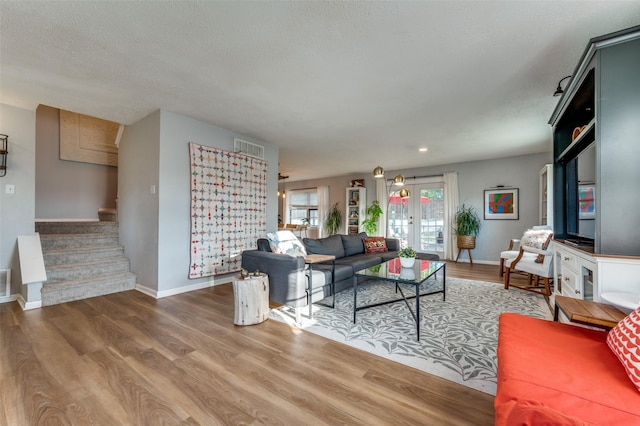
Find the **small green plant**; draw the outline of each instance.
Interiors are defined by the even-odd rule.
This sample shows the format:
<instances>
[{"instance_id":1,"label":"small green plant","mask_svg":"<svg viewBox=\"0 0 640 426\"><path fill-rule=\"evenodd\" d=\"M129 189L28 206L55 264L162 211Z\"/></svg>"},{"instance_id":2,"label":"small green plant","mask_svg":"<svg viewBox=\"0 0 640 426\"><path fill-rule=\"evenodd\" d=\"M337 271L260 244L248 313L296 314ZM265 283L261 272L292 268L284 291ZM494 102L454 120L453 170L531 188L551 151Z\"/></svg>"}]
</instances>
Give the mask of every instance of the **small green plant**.
<instances>
[{"instance_id":1,"label":"small green plant","mask_svg":"<svg viewBox=\"0 0 640 426\"><path fill-rule=\"evenodd\" d=\"M398 252L398 256L400 257L407 258L414 258L416 257L416 253L414 249L410 247L405 247Z\"/></svg>"},{"instance_id":2,"label":"small green plant","mask_svg":"<svg viewBox=\"0 0 640 426\"><path fill-rule=\"evenodd\" d=\"M378 200L374 200L372 204L368 207L366 211L367 217L362 223L362 227L365 232L369 235L375 235L377 232L379 219L383 212L379 204Z\"/></svg>"},{"instance_id":3,"label":"small green plant","mask_svg":"<svg viewBox=\"0 0 640 426\"><path fill-rule=\"evenodd\" d=\"M480 230L481 222L477 213L475 207L463 204L458 207L455 217L455 225L453 228L453 232L459 236L477 236Z\"/></svg>"},{"instance_id":4,"label":"small green plant","mask_svg":"<svg viewBox=\"0 0 640 426\"><path fill-rule=\"evenodd\" d=\"M339 203L335 203L329 210L324 224L324 229L328 235L333 235L338 233L342 227L343 213L339 206Z\"/></svg>"}]
</instances>

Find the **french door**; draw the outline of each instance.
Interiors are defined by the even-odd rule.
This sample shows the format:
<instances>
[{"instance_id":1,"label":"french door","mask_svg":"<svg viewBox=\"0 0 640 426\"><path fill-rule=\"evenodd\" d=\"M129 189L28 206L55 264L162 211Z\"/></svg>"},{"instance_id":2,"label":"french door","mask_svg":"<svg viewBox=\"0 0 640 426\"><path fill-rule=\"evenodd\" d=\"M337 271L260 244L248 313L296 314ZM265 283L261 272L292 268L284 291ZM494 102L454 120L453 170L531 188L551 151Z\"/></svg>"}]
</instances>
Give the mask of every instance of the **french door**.
<instances>
[{"instance_id":1,"label":"french door","mask_svg":"<svg viewBox=\"0 0 640 426\"><path fill-rule=\"evenodd\" d=\"M400 239L401 247L411 246L418 252L434 253L444 257L444 230L444 187L442 183L424 184L405 185L411 192L411 197L407 199L401 199L397 194L392 194L389 200L389 236Z\"/></svg>"}]
</instances>

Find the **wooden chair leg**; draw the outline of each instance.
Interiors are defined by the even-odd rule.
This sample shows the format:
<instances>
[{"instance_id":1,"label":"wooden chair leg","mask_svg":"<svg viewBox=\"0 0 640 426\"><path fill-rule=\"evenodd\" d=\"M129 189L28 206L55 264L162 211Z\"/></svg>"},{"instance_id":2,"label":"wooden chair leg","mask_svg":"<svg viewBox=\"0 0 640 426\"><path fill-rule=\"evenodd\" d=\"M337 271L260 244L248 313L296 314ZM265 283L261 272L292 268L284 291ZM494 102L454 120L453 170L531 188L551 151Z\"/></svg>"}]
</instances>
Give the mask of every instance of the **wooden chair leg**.
<instances>
[{"instance_id":1,"label":"wooden chair leg","mask_svg":"<svg viewBox=\"0 0 640 426\"><path fill-rule=\"evenodd\" d=\"M506 268L505 270L504 281L504 288L508 290L509 288L510 270L510 268Z\"/></svg>"},{"instance_id":2,"label":"wooden chair leg","mask_svg":"<svg viewBox=\"0 0 640 426\"><path fill-rule=\"evenodd\" d=\"M502 277L503 277L504 273L504 258L500 258L499 272L499 276Z\"/></svg>"},{"instance_id":3,"label":"wooden chair leg","mask_svg":"<svg viewBox=\"0 0 640 426\"><path fill-rule=\"evenodd\" d=\"M550 279L546 277L544 277L543 280L545 288L545 294L546 296L550 296L551 295L550 284Z\"/></svg>"}]
</instances>

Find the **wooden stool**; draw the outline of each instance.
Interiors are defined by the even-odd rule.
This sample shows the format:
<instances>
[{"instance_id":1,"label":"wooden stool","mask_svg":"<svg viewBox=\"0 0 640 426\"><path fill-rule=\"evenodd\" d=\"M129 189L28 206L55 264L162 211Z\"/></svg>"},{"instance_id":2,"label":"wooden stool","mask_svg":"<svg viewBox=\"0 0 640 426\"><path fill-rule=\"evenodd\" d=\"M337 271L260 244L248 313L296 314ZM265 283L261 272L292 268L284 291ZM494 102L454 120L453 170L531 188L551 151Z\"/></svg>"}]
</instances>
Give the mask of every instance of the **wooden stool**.
<instances>
[{"instance_id":1,"label":"wooden stool","mask_svg":"<svg viewBox=\"0 0 640 426\"><path fill-rule=\"evenodd\" d=\"M260 274L258 275L251 275L245 278L238 276L233 282L235 308L234 319L234 324L239 325L249 325L261 323L268 319L269 313L269 282L267 274Z\"/></svg>"}]
</instances>

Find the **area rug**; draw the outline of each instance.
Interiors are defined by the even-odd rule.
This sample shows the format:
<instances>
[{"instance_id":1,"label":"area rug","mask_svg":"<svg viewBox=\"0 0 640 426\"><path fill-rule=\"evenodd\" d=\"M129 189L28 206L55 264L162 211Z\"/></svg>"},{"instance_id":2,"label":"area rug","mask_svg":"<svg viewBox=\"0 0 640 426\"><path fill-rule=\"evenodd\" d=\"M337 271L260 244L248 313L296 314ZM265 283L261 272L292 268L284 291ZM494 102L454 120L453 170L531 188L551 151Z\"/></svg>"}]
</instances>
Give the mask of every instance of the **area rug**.
<instances>
[{"instance_id":1,"label":"area rug","mask_svg":"<svg viewBox=\"0 0 640 426\"><path fill-rule=\"evenodd\" d=\"M442 300L442 293L421 297L421 314L420 341L416 340L415 323L404 301L358 311L356 323L353 323L353 293L350 288L337 294L335 310L315 303L313 307L313 320L304 317L301 324L295 324L292 308L282 307L271 311L270 318L289 323L307 331L348 345L495 396L497 381L497 354L498 318L501 312L513 312L544 319L552 319L549 306L543 296L515 289L505 290L501 284L451 278L446 282L446 301ZM399 298L392 283L368 281L358 286L358 306ZM422 284L421 293L438 289L441 285L440 281L431 280ZM405 295L415 294L414 286L403 286ZM413 309L415 305L413 298L410 303Z\"/></svg>"}]
</instances>

